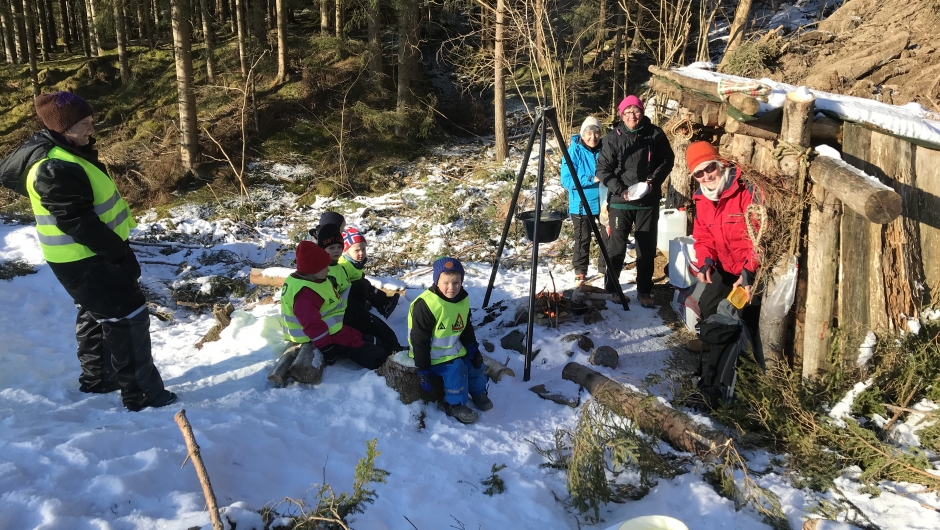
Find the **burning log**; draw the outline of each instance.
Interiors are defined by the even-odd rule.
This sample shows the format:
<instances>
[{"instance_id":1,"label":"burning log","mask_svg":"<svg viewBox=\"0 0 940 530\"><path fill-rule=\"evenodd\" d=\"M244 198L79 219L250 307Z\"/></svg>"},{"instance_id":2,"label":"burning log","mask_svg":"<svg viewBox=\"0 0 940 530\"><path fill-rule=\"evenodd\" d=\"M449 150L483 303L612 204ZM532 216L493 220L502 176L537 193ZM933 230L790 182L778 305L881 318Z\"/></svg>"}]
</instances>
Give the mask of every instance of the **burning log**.
<instances>
[{"instance_id":1,"label":"burning log","mask_svg":"<svg viewBox=\"0 0 940 530\"><path fill-rule=\"evenodd\" d=\"M569 300L561 293L553 292L548 292L544 290L536 295L536 306L535 323L539 325L557 327L559 323L567 321L571 319L571 313Z\"/></svg>"}]
</instances>

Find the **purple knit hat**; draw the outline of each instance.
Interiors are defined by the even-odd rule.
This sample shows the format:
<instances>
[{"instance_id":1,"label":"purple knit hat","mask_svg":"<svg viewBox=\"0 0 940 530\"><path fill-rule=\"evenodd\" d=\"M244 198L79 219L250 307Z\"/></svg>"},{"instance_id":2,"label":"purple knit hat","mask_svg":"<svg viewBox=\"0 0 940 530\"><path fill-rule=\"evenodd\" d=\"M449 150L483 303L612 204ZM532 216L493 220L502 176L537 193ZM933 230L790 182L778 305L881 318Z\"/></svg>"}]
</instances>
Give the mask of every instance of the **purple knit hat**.
<instances>
[{"instance_id":1,"label":"purple knit hat","mask_svg":"<svg viewBox=\"0 0 940 530\"><path fill-rule=\"evenodd\" d=\"M64 91L58 91L53 93L41 94L34 98L34 104L37 115L45 126L50 130L59 133L63 133L83 119L94 114L90 105L82 98L75 93Z\"/></svg>"},{"instance_id":2,"label":"purple knit hat","mask_svg":"<svg viewBox=\"0 0 940 530\"><path fill-rule=\"evenodd\" d=\"M633 95L629 95L622 100L618 106L618 114L622 114L625 109L631 106L636 106L642 111L644 111L644 106L641 100L637 96Z\"/></svg>"}]
</instances>

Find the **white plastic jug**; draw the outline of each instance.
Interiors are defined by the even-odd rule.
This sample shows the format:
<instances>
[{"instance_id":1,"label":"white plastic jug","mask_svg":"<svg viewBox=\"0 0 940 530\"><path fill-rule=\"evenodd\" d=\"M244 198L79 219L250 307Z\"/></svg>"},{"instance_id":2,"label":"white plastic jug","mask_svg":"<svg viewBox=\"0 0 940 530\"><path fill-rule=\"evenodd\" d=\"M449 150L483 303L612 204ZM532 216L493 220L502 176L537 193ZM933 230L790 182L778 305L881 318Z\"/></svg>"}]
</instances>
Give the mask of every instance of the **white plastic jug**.
<instances>
[{"instance_id":1,"label":"white plastic jug","mask_svg":"<svg viewBox=\"0 0 940 530\"><path fill-rule=\"evenodd\" d=\"M667 256L669 252L669 241L676 238L687 236L687 219L686 212L684 208L678 209L664 209L660 211L658 223L657 248Z\"/></svg>"}]
</instances>

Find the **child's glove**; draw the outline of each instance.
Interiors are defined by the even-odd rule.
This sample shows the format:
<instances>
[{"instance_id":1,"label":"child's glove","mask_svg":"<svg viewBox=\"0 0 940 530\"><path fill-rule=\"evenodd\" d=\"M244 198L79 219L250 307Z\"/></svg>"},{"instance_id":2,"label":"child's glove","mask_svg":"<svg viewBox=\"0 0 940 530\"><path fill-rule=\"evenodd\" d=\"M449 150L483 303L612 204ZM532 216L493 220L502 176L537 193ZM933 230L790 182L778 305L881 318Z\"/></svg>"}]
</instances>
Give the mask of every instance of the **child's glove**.
<instances>
[{"instance_id":1,"label":"child's glove","mask_svg":"<svg viewBox=\"0 0 940 530\"><path fill-rule=\"evenodd\" d=\"M482 355L480 352L478 343L474 342L466 345L466 356L470 361L474 368L478 369L482 367L484 363Z\"/></svg>"},{"instance_id":2,"label":"child's glove","mask_svg":"<svg viewBox=\"0 0 940 530\"><path fill-rule=\"evenodd\" d=\"M431 393L433 390L431 383L431 372L428 370L418 370L417 373L422 391Z\"/></svg>"},{"instance_id":3,"label":"child's glove","mask_svg":"<svg viewBox=\"0 0 940 530\"><path fill-rule=\"evenodd\" d=\"M324 357L324 361L326 365L334 365L337 359L337 353L334 344L331 343L327 345L319 348Z\"/></svg>"}]
</instances>

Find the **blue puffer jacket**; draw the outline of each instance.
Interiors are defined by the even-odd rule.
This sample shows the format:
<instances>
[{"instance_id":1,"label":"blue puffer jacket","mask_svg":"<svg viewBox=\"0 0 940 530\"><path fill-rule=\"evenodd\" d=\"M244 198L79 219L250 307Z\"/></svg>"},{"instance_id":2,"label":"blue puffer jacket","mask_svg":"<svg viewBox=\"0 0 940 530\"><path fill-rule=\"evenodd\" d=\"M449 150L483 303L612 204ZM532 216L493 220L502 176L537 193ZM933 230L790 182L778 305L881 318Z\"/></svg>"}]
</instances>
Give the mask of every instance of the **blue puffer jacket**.
<instances>
[{"instance_id":1,"label":"blue puffer jacket","mask_svg":"<svg viewBox=\"0 0 940 530\"><path fill-rule=\"evenodd\" d=\"M594 181L597 156L600 152L600 144L595 154L581 143L579 135L574 135L568 151L577 171L577 176L583 190L592 214L597 215L599 211L599 184ZM587 213L581 202L579 195L567 163L562 158L561 185L569 191L569 214L587 215Z\"/></svg>"}]
</instances>

